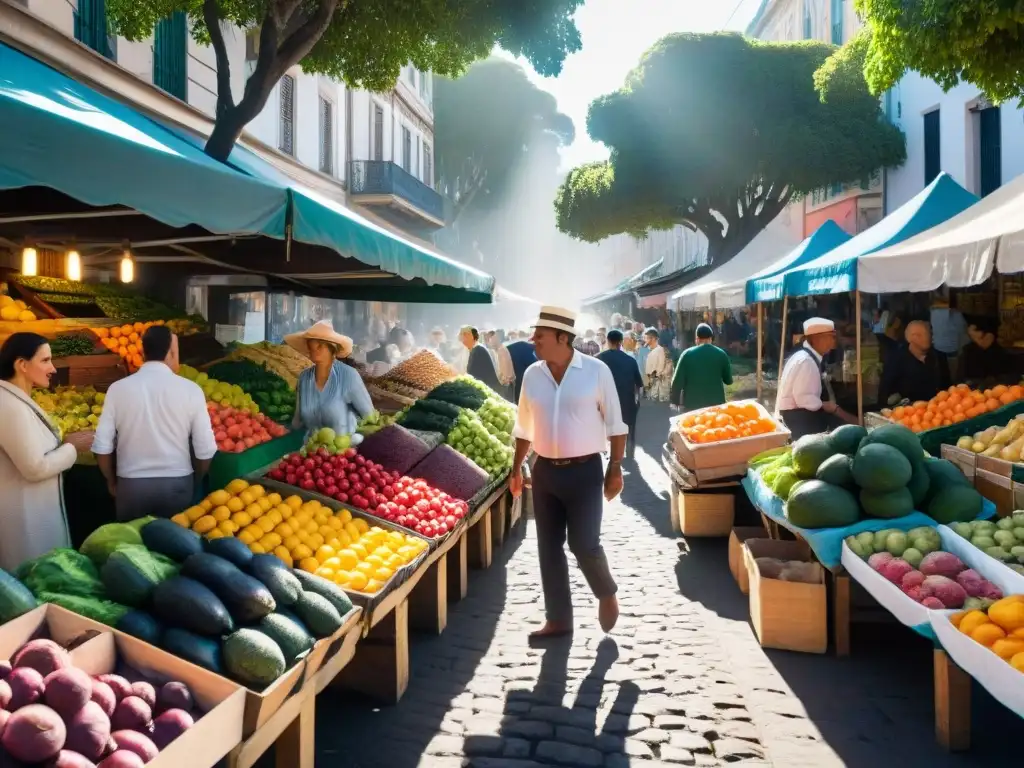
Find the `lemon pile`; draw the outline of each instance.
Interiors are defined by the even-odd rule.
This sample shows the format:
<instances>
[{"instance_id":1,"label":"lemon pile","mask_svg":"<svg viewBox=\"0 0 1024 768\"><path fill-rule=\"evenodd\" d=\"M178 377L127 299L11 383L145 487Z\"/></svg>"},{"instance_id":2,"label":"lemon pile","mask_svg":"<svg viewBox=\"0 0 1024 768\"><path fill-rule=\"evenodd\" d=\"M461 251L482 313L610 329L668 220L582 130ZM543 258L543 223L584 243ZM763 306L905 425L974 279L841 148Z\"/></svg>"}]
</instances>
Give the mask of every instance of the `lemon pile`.
<instances>
[{"instance_id":1,"label":"lemon pile","mask_svg":"<svg viewBox=\"0 0 1024 768\"><path fill-rule=\"evenodd\" d=\"M222 490L214 491L197 505L172 518L175 522L208 538L237 537L255 554L273 553L290 567L296 567L327 579L346 589L371 594L378 592L398 569L416 559L429 546L425 540L412 535L370 526L363 518L354 518L346 508L336 512L315 500L304 501L296 494L287 498L241 479L235 479Z\"/></svg>"},{"instance_id":2,"label":"lemon pile","mask_svg":"<svg viewBox=\"0 0 1024 768\"><path fill-rule=\"evenodd\" d=\"M34 313L29 310L24 302L20 300L16 300L5 294L0 294L0 319L7 321L30 322L37 319Z\"/></svg>"},{"instance_id":3,"label":"lemon pile","mask_svg":"<svg viewBox=\"0 0 1024 768\"><path fill-rule=\"evenodd\" d=\"M51 416L60 430L62 436L77 431L95 430L105 402L105 394L91 386L80 388L73 386L59 386L53 391L38 389L33 390L32 400Z\"/></svg>"},{"instance_id":4,"label":"lemon pile","mask_svg":"<svg viewBox=\"0 0 1024 768\"><path fill-rule=\"evenodd\" d=\"M216 403L224 407L231 407L254 414L260 413L260 409L251 396L244 391L239 385L233 385L210 378L208 374L200 371L189 365L180 365L178 374L197 383L203 391L207 401Z\"/></svg>"}]
</instances>

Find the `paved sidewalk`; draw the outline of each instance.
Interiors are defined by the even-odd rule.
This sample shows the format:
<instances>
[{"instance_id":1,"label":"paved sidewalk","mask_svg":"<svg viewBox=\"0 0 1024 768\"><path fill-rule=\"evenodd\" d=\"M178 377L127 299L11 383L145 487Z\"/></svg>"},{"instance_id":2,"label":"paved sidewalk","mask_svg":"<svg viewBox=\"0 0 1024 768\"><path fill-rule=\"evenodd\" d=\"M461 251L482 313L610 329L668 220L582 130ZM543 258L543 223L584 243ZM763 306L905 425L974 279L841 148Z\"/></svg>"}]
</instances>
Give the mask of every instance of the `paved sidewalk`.
<instances>
[{"instance_id":1,"label":"paved sidewalk","mask_svg":"<svg viewBox=\"0 0 1024 768\"><path fill-rule=\"evenodd\" d=\"M603 540L619 585L622 616L613 636L605 637L596 626L596 607L578 570L571 566L578 628L574 638L541 650L529 648L525 637L543 615L533 524L508 542L490 570L471 573L469 597L449 610L449 626L441 637L413 637L410 688L399 705L385 709L327 692L318 699L317 765L334 768L536 768L549 765L586 768L666 768L683 765L864 766L954 766L1010 764L1021 722L976 689L975 749L966 756L948 756L938 749L932 732L931 647L896 623L854 632L853 656L849 659L761 650L747 621L746 602L728 574L725 540L694 540L683 556L667 528L667 483L659 461L668 411L655 405L642 411L636 463L629 467L623 498L606 509Z\"/></svg>"}]
</instances>

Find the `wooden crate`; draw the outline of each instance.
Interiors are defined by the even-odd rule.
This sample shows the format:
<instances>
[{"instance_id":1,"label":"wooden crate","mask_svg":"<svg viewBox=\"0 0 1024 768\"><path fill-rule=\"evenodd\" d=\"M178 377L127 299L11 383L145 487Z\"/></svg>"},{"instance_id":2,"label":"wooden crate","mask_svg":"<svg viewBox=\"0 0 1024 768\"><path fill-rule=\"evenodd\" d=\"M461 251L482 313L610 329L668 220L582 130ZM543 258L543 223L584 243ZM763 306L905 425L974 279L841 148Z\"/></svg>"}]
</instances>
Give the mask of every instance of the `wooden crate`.
<instances>
[{"instance_id":1,"label":"wooden crate","mask_svg":"<svg viewBox=\"0 0 1024 768\"><path fill-rule=\"evenodd\" d=\"M699 470L722 467L733 467L745 463L752 457L764 451L786 445L790 441L791 433L781 422L776 422L776 428L774 432L712 443L692 443L682 436L678 443L672 443L681 464L691 470ZM746 401L734 401L736 405L752 404L756 406L762 417L774 421L774 417L759 403L753 399ZM674 433L680 416L670 420L670 430ZM699 413L708 409L699 409L682 414L684 416Z\"/></svg>"},{"instance_id":2,"label":"wooden crate","mask_svg":"<svg viewBox=\"0 0 1024 768\"><path fill-rule=\"evenodd\" d=\"M127 375L127 371L121 358L112 354L98 354L56 358L52 361L57 371L52 380L52 386L69 385L81 387L92 386L101 391L105 391L111 384Z\"/></svg>"},{"instance_id":3,"label":"wooden crate","mask_svg":"<svg viewBox=\"0 0 1024 768\"><path fill-rule=\"evenodd\" d=\"M670 509L670 513L673 530L686 536L701 537L717 537L728 536L732 530L735 513L735 499L731 488L720 491L684 491L673 485Z\"/></svg>"},{"instance_id":4,"label":"wooden crate","mask_svg":"<svg viewBox=\"0 0 1024 768\"><path fill-rule=\"evenodd\" d=\"M749 539L766 537L766 530L761 526L750 526L733 528L730 534L728 548L728 562L730 570L740 589L743 594L749 594L749 581L743 549L743 544Z\"/></svg>"},{"instance_id":5,"label":"wooden crate","mask_svg":"<svg viewBox=\"0 0 1024 768\"><path fill-rule=\"evenodd\" d=\"M773 557L784 560L814 561L804 542L763 539L750 539L744 543L744 554L748 571L751 621L762 647L811 653L826 653L828 646L827 592L823 568L817 566L819 583L811 584L763 578L755 561L756 557Z\"/></svg>"}]
</instances>

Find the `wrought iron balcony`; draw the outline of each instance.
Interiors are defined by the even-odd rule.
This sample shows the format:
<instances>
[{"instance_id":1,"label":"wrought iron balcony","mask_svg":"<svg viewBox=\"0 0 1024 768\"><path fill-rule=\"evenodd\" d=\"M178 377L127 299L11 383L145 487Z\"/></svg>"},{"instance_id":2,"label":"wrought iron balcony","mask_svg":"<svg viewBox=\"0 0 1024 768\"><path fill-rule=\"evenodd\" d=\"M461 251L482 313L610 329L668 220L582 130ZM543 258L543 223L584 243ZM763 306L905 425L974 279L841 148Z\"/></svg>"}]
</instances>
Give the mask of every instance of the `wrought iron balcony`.
<instances>
[{"instance_id":1,"label":"wrought iron balcony","mask_svg":"<svg viewBox=\"0 0 1024 768\"><path fill-rule=\"evenodd\" d=\"M437 227L444 226L444 202L441 195L392 161L358 160L350 162L350 194L355 201L364 205L381 205L399 209L404 213L413 215Z\"/></svg>"}]
</instances>

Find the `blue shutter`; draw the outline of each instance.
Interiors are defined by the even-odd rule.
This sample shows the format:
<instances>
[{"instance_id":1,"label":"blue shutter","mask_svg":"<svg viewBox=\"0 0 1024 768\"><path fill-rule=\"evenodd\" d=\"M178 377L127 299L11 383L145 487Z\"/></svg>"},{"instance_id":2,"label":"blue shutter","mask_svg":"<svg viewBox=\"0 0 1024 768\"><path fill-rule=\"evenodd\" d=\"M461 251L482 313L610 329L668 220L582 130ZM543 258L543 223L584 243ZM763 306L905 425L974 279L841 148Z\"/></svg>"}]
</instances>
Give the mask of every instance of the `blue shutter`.
<instances>
[{"instance_id":1,"label":"blue shutter","mask_svg":"<svg viewBox=\"0 0 1024 768\"><path fill-rule=\"evenodd\" d=\"M832 43L836 45L843 45L843 0L832 0L831 7L831 31Z\"/></svg>"},{"instance_id":2,"label":"blue shutter","mask_svg":"<svg viewBox=\"0 0 1024 768\"><path fill-rule=\"evenodd\" d=\"M941 137L940 110L937 109L923 115L924 127L924 181L926 187L941 173Z\"/></svg>"},{"instance_id":3,"label":"blue shutter","mask_svg":"<svg viewBox=\"0 0 1024 768\"><path fill-rule=\"evenodd\" d=\"M74 15L74 29L76 39L107 58L115 59L115 39L108 34L106 7L105 0L79 0L77 9Z\"/></svg>"},{"instance_id":4,"label":"blue shutter","mask_svg":"<svg viewBox=\"0 0 1024 768\"><path fill-rule=\"evenodd\" d=\"M178 11L158 22L155 29L153 50L154 57L153 83L168 93L183 101L187 101L187 17L185 13Z\"/></svg>"},{"instance_id":5,"label":"blue shutter","mask_svg":"<svg viewBox=\"0 0 1024 768\"><path fill-rule=\"evenodd\" d=\"M1000 109L997 105L979 111L979 144L980 196L986 196L998 188L1001 184L1001 120Z\"/></svg>"}]
</instances>

